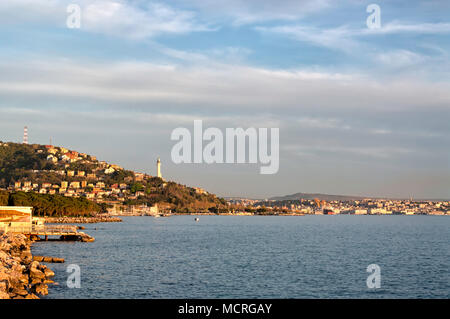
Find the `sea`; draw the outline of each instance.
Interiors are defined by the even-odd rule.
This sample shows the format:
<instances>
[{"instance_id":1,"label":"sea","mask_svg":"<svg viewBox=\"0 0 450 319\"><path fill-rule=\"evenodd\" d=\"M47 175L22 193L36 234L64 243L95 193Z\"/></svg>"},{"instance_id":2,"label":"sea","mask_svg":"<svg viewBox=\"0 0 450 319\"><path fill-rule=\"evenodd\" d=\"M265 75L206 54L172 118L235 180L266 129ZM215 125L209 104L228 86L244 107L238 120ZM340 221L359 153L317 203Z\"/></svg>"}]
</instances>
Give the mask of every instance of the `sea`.
<instances>
[{"instance_id":1,"label":"sea","mask_svg":"<svg viewBox=\"0 0 450 319\"><path fill-rule=\"evenodd\" d=\"M121 223L85 224L85 232L96 239L93 243L51 241L33 243L32 254L66 258L64 264L47 264L54 271L57 285L49 285L49 299L171 298L327 298L450 298L450 218L446 216L363 216L341 215L297 216L189 216L163 217L124 217Z\"/></svg>"}]
</instances>

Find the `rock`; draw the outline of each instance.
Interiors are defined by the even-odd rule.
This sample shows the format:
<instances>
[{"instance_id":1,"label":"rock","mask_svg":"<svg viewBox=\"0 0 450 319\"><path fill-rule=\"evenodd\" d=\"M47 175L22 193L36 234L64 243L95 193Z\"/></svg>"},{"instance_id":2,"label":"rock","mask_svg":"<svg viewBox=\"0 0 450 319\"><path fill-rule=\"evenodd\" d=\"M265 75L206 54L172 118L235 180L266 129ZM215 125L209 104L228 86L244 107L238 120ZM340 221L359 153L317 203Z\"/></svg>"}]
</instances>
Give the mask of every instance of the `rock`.
<instances>
[{"instance_id":1,"label":"rock","mask_svg":"<svg viewBox=\"0 0 450 319\"><path fill-rule=\"evenodd\" d=\"M10 299L10 295L5 291L0 290L0 299Z\"/></svg>"},{"instance_id":2,"label":"rock","mask_svg":"<svg viewBox=\"0 0 450 319\"><path fill-rule=\"evenodd\" d=\"M63 263L65 262L64 258L60 258L54 257L52 261L54 263Z\"/></svg>"},{"instance_id":3,"label":"rock","mask_svg":"<svg viewBox=\"0 0 450 319\"><path fill-rule=\"evenodd\" d=\"M39 284L38 284L33 287L34 292L41 295L48 295L48 286L45 284L41 284L43 283Z\"/></svg>"},{"instance_id":4,"label":"rock","mask_svg":"<svg viewBox=\"0 0 450 319\"><path fill-rule=\"evenodd\" d=\"M19 296L27 296L29 294L27 290L23 288L19 287L16 287L12 289L11 292L12 293Z\"/></svg>"},{"instance_id":5,"label":"rock","mask_svg":"<svg viewBox=\"0 0 450 319\"><path fill-rule=\"evenodd\" d=\"M26 274L22 274L19 278L19 282L25 285L28 285L29 281L29 276Z\"/></svg>"},{"instance_id":6,"label":"rock","mask_svg":"<svg viewBox=\"0 0 450 319\"><path fill-rule=\"evenodd\" d=\"M32 261L28 266L30 270L39 270L38 268L40 264L38 264L40 263L36 261Z\"/></svg>"},{"instance_id":7,"label":"rock","mask_svg":"<svg viewBox=\"0 0 450 319\"><path fill-rule=\"evenodd\" d=\"M51 269L47 268L44 270L44 273L47 278L55 276L55 274Z\"/></svg>"},{"instance_id":8,"label":"rock","mask_svg":"<svg viewBox=\"0 0 450 319\"><path fill-rule=\"evenodd\" d=\"M32 279L39 279L43 280L47 278L46 277L44 273L40 270L36 269L37 270L31 269L30 268L30 272L29 274Z\"/></svg>"},{"instance_id":9,"label":"rock","mask_svg":"<svg viewBox=\"0 0 450 319\"><path fill-rule=\"evenodd\" d=\"M32 258L33 261L42 262L44 258L43 256L33 256L33 260Z\"/></svg>"},{"instance_id":10,"label":"rock","mask_svg":"<svg viewBox=\"0 0 450 319\"><path fill-rule=\"evenodd\" d=\"M0 236L0 299L38 299L38 295L48 295L48 284L54 282L49 278L55 276L54 272L45 265L39 263L44 258L33 258L30 248L31 242L24 235L20 234L7 233Z\"/></svg>"},{"instance_id":11,"label":"rock","mask_svg":"<svg viewBox=\"0 0 450 319\"><path fill-rule=\"evenodd\" d=\"M31 286L42 283L43 281L43 279L35 278L33 278L30 283Z\"/></svg>"},{"instance_id":12,"label":"rock","mask_svg":"<svg viewBox=\"0 0 450 319\"><path fill-rule=\"evenodd\" d=\"M29 262L33 260L32 255L30 251L23 251L20 257L25 262Z\"/></svg>"}]
</instances>

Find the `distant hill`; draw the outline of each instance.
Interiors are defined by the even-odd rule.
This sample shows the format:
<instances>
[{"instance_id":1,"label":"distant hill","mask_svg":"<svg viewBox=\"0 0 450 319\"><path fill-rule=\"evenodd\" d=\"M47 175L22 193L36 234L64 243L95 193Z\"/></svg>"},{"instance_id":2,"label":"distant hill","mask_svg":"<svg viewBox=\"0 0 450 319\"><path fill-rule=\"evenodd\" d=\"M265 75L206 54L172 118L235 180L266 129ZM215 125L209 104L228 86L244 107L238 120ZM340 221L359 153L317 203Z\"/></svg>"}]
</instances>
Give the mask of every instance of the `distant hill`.
<instances>
[{"instance_id":1,"label":"distant hill","mask_svg":"<svg viewBox=\"0 0 450 319\"><path fill-rule=\"evenodd\" d=\"M381 199L400 200L404 200L409 198L397 198L385 197L363 196L341 195L334 195L318 193L296 193L291 195L279 196L269 198L269 200L281 201L296 200L301 200L299 199L308 200L312 200L316 198L320 200L331 201L350 201L368 199ZM427 198L413 198L413 201L448 201L449 199L445 199L433 198L435 199Z\"/></svg>"},{"instance_id":2,"label":"distant hill","mask_svg":"<svg viewBox=\"0 0 450 319\"><path fill-rule=\"evenodd\" d=\"M368 197L357 196L339 195L333 195L317 193L295 193L295 194L283 196L279 196L270 198L270 200L282 201L285 200L301 200L299 199L308 200L312 200L316 198L320 200L331 201L344 201L361 200L365 198L370 198Z\"/></svg>"}]
</instances>

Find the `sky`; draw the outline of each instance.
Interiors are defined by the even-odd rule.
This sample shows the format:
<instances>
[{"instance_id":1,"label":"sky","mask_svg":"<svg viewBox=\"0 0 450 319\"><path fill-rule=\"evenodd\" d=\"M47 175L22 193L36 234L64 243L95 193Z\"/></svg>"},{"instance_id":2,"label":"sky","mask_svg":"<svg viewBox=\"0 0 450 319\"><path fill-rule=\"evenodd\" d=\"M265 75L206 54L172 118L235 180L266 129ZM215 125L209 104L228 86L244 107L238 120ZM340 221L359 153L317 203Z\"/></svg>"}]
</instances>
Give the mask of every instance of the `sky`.
<instances>
[{"instance_id":1,"label":"sky","mask_svg":"<svg viewBox=\"0 0 450 319\"><path fill-rule=\"evenodd\" d=\"M220 196L263 198L300 192L389 197L450 198L450 2L445 0L412 1L252 0L175 0L169 1L111 0L1 0L0 5L0 141L22 142L23 126L28 125L30 143L52 144L95 155L100 159L137 171L156 175L156 158L161 157L163 177L183 184L201 187ZM171 151L176 142L169 139L174 128L183 127L193 131L194 120L202 120L204 128L279 128L279 171L274 175L259 174L260 164L175 164L171 158ZM69 4L77 4L81 9L80 28L68 28ZM380 7L380 29L368 28L367 19L372 13L366 10L371 3Z\"/></svg>"}]
</instances>

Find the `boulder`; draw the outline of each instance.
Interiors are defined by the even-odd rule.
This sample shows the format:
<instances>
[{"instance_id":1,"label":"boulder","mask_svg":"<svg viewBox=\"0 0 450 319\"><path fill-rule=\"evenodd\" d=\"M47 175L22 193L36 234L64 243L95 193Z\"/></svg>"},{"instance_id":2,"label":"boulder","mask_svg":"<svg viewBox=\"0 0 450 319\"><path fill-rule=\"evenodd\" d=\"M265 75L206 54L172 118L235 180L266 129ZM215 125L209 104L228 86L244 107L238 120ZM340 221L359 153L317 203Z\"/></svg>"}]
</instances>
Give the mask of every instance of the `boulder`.
<instances>
[{"instance_id":1,"label":"boulder","mask_svg":"<svg viewBox=\"0 0 450 319\"><path fill-rule=\"evenodd\" d=\"M42 280L46 279L46 277L44 273L41 270L37 269L30 269L30 270L29 274L31 279L38 279Z\"/></svg>"},{"instance_id":2,"label":"boulder","mask_svg":"<svg viewBox=\"0 0 450 319\"><path fill-rule=\"evenodd\" d=\"M34 292L40 295L47 295L48 293L48 286L45 284L41 284L43 283L39 284L38 284L33 287Z\"/></svg>"},{"instance_id":3,"label":"boulder","mask_svg":"<svg viewBox=\"0 0 450 319\"><path fill-rule=\"evenodd\" d=\"M44 270L44 273L47 278L55 276L55 274L51 269L47 268Z\"/></svg>"},{"instance_id":4,"label":"boulder","mask_svg":"<svg viewBox=\"0 0 450 319\"><path fill-rule=\"evenodd\" d=\"M29 294L27 290L22 287L15 287L10 291L13 295L14 294L18 296L27 296Z\"/></svg>"}]
</instances>

